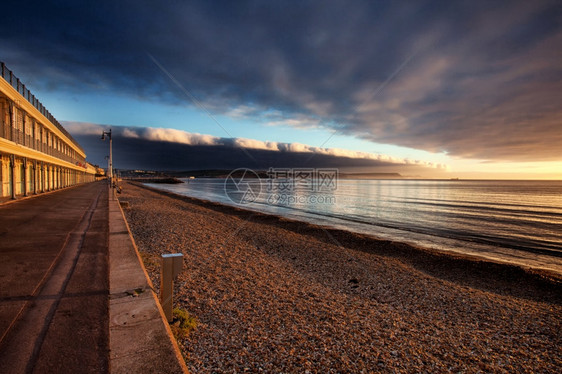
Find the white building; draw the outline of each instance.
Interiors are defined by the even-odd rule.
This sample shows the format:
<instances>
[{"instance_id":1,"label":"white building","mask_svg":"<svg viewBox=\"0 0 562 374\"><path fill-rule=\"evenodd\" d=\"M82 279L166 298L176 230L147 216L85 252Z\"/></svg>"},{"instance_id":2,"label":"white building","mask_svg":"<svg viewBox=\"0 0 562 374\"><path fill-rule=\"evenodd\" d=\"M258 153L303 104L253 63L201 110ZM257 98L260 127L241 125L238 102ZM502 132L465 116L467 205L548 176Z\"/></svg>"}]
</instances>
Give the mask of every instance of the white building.
<instances>
[{"instance_id":1,"label":"white building","mask_svg":"<svg viewBox=\"0 0 562 374\"><path fill-rule=\"evenodd\" d=\"M86 155L83 149L34 96L25 87L4 64L0 61L0 160L1 164L0 173L0 198L12 198L45 192L95 180L96 168L86 162Z\"/></svg>"}]
</instances>

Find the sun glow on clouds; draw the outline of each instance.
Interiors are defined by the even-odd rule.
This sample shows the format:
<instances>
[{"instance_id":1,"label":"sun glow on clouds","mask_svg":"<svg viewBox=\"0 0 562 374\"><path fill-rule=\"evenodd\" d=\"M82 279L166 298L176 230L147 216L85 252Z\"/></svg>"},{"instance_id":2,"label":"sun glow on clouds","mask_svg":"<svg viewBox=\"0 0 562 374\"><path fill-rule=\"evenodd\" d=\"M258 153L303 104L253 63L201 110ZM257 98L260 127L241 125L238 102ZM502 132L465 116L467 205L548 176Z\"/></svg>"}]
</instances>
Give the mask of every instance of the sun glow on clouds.
<instances>
[{"instance_id":1,"label":"sun glow on clouds","mask_svg":"<svg viewBox=\"0 0 562 374\"><path fill-rule=\"evenodd\" d=\"M135 135L133 137L147 139L145 140L172 142L190 145L220 145L220 138L214 136L195 133L191 133L176 129L162 128L145 128L137 132L136 132L134 128L127 128L131 134ZM126 135L124 132L122 136L131 137Z\"/></svg>"},{"instance_id":2,"label":"sun glow on clouds","mask_svg":"<svg viewBox=\"0 0 562 374\"><path fill-rule=\"evenodd\" d=\"M415 165L443 170L447 170L448 166L444 164L428 162L420 160L403 159L381 154L348 150L346 149L317 147L299 143L289 143L266 141L244 138L223 138L215 136L188 132L180 130L168 128L134 127L111 126L77 122L65 122L64 126L74 135L90 135L99 134L111 128L115 135L130 138L177 143L195 146L222 146L281 152L307 153L366 160L371 160L402 165Z\"/></svg>"},{"instance_id":3,"label":"sun glow on clouds","mask_svg":"<svg viewBox=\"0 0 562 374\"><path fill-rule=\"evenodd\" d=\"M80 132L99 131L95 123L133 123L142 126L168 126L193 132L165 129L123 127L119 135L128 139L236 147L277 152L303 152L422 165L448 164L457 172L489 173L486 177L497 178L498 173L521 173L521 178L543 172L562 179L560 146L562 142L560 93L562 89L561 49L562 39L562 8L559 0L524 0L437 2L433 0L379 2L373 1L343 1L299 2L298 8L282 2L214 2L195 0L164 5L157 2L120 1L117 7L111 1L91 8L75 1L61 0L58 8L46 2L13 2L1 22L0 47L4 61L29 85L43 90L45 103L58 118L94 123L81 125ZM220 131L212 132L200 107L205 106L205 112L231 119L233 137ZM163 72L157 65L164 66L174 79ZM13 14L25 14L26 23ZM138 51L150 51L152 59ZM60 94L60 105L53 98Z\"/></svg>"}]
</instances>

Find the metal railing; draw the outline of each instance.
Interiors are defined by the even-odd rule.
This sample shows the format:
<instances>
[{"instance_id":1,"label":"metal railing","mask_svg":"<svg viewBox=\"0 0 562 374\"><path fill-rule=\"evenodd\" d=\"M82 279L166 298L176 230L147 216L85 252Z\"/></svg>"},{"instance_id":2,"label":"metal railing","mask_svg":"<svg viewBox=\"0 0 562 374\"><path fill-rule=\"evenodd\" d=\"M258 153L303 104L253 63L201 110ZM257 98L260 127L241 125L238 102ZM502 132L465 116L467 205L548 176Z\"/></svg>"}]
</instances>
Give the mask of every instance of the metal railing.
<instances>
[{"instance_id":1,"label":"metal railing","mask_svg":"<svg viewBox=\"0 0 562 374\"><path fill-rule=\"evenodd\" d=\"M85 164L85 158L74 152L66 153L62 150L57 149L51 144L46 143L40 139L34 139L32 135L26 134L20 129L10 126L0 120L0 137L12 141L17 144L39 151L45 154L53 156L65 161L75 164Z\"/></svg>"},{"instance_id":2,"label":"metal railing","mask_svg":"<svg viewBox=\"0 0 562 374\"><path fill-rule=\"evenodd\" d=\"M0 73L1 77L20 93L28 102L32 105L42 114L54 125L71 141L83 152L84 152L83 148L79 144L42 104L25 86L13 73L12 71L7 68L4 62L0 62Z\"/></svg>"}]
</instances>

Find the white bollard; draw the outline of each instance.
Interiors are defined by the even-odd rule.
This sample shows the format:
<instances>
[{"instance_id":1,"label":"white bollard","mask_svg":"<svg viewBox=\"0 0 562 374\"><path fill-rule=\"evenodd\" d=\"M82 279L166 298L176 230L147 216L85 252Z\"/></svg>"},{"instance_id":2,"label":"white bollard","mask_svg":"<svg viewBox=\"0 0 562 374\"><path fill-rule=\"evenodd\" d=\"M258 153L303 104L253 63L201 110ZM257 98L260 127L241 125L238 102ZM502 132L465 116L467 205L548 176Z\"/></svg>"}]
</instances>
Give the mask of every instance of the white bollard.
<instances>
[{"instance_id":1,"label":"white bollard","mask_svg":"<svg viewBox=\"0 0 562 374\"><path fill-rule=\"evenodd\" d=\"M160 289L160 299L161 305L168 322L173 321L173 281L180 273L183 267L183 254L179 253L175 253L173 254L162 254L161 280Z\"/></svg>"}]
</instances>

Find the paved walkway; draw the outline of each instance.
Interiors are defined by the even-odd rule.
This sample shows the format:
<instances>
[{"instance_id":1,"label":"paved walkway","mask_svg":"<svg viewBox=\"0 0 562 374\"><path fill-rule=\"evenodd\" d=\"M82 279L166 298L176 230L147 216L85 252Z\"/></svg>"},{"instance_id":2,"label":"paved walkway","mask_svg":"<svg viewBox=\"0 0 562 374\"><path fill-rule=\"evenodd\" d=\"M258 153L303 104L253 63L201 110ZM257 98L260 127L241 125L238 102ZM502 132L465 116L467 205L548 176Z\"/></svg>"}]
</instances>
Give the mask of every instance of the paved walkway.
<instances>
[{"instance_id":1,"label":"paved walkway","mask_svg":"<svg viewBox=\"0 0 562 374\"><path fill-rule=\"evenodd\" d=\"M0 373L61 372L109 372L108 300L108 224L107 185L100 182L85 185L0 206Z\"/></svg>"},{"instance_id":2,"label":"paved walkway","mask_svg":"<svg viewBox=\"0 0 562 374\"><path fill-rule=\"evenodd\" d=\"M135 303L123 303L124 299L110 293L110 278L116 279L111 287L120 289L120 282L132 282L127 276L121 276L121 281L110 274L111 253L128 251L127 256L131 262L127 266L143 274L116 200L108 202L108 188L105 182L95 182L7 204L0 205L0 373L90 373L127 372L129 363L143 364L148 372L185 372L185 365L178 356L177 348L169 338L169 329L160 317L158 302L153 302L142 310L151 311L151 325L127 323L129 319L139 318L135 314ZM152 355L150 363L142 362L146 354L131 352L118 357L114 352L121 352L134 335L136 345L142 344L142 334L149 336L161 336L157 346L149 347L157 353L161 352L167 363L161 365ZM121 310L119 319L111 322L112 315L110 301L116 297L129 309ZM123 237L116 246L114 238ZM178 359L171 367L170 360Z\"/></svg>"}]
</instances>

